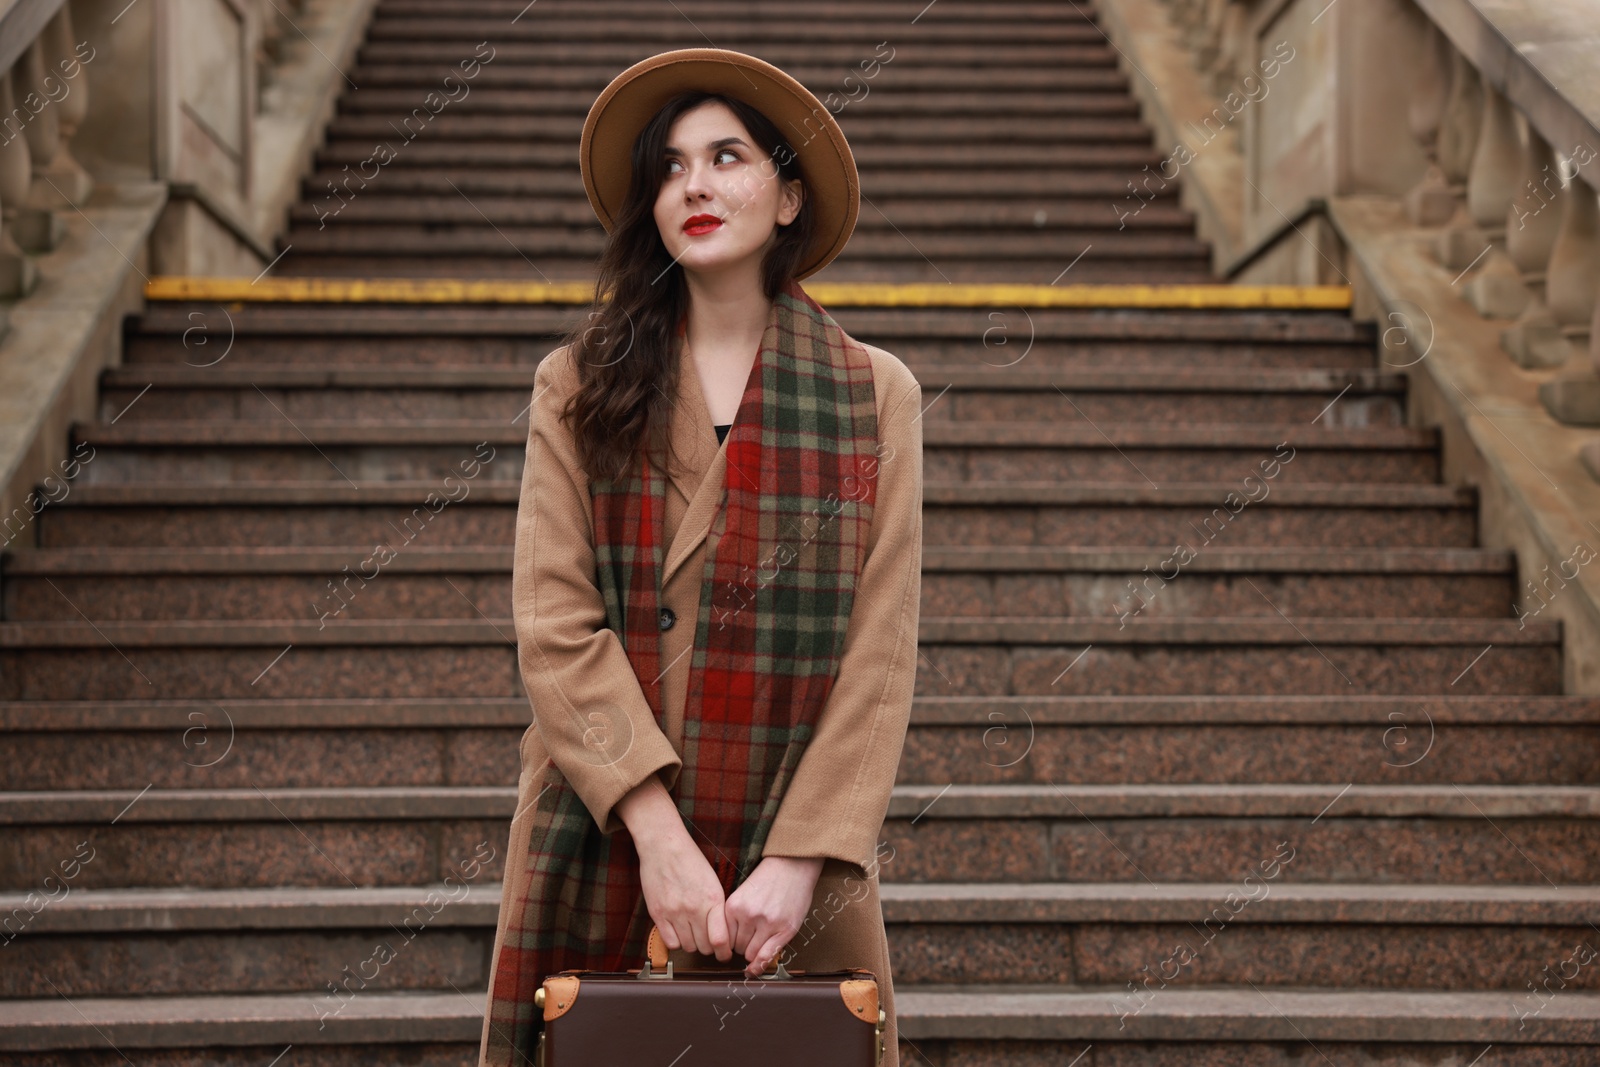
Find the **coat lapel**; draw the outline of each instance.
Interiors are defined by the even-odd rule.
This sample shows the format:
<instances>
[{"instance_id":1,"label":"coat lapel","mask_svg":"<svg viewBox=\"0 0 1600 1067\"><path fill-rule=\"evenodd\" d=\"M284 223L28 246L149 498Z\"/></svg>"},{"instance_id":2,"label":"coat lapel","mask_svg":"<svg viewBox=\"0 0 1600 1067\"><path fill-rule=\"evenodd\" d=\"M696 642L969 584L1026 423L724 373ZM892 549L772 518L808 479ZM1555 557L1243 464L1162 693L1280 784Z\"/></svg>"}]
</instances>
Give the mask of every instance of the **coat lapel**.
<instances>
[{"instance_id":1,"label":"coat lapel","mask_svg":"<svg viewBox=\"0 0 1600 1067\"><path fill-rule=\"evenodd\" d=\"M679 375L680 386L671 427L672 444L686 468L671 474L673 484L689 504L667 550L661 580L664 589L681 565L707 536L717 511L723 503L725 474L725 451L718 442L695 367L683 366Z\"/></svg>"}]
</instances>

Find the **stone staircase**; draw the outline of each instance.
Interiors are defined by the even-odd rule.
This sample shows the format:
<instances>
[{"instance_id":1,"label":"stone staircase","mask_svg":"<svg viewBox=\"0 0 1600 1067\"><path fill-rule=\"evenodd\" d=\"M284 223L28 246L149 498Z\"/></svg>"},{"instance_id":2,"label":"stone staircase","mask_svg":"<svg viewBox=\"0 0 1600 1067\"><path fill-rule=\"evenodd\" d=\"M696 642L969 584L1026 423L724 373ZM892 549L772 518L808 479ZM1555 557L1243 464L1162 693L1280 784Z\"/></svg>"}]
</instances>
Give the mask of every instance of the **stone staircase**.
<instances>
[{"instance_id":1,"label":"stone staircase","mask_svg":"<svg viewBox=\"0 0 1600 1067\"><path fill-rule=\"evenodd\" d=\"M899 355L922 381L925 410L925 560L918 697L884 836L882 877L905 1064L1592 1064L1600 1061L1600 968L1581 964L1600 900L1600 700L1563 695L1559 625L1513 618L1515 558L1478 547L1476 493L1444 482L1436 433L1407 425L1405 378L1377 360L1374 331L1341 311L1146 307L958 307L830 306L849 332ZM82 473L0 571L0 963L0 1065L475 1063L521 732L528 722L509 624L511 543L534 368L578 308L556 302L154 301L125 331L125 363L102 378L98 421L74 429ZM838 112L863 170L862 220L847 252L814 282L1209 282L1207 249L1170 191L1119 224L1129 181L1160 160L1089 4L799 3L382 0L273 272L276 276L582 278L601 245L574 163L584 111L612 74L647 53L713 41L773 60L825 96L887 41L868 94ZM352 197L329 195L484 40L478 77Z\"/></svg>"}]
</instances>

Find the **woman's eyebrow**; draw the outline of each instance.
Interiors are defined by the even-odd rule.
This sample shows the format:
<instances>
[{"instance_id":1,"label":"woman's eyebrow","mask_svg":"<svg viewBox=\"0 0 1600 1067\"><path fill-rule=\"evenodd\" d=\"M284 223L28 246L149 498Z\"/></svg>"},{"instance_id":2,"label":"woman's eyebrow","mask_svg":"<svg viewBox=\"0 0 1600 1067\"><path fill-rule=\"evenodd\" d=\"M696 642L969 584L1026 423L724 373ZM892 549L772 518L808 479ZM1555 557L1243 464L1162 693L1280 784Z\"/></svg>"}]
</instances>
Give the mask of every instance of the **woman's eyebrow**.
<instances>
[{"instance_id":1,"label":"woman's eyebrow","mask_svg":"<svg viewBox=\"0 0 1600 1067\"><path fill-rule=\"evenodd\" d=\"M712 150L734 144L742 145L748 148L748 144L738 137L727 137L710 142L706 146L708 150ZM681 150L671 145L665 147L664 152L672 154L681 154Z\"/></svg>"}]
</instances>

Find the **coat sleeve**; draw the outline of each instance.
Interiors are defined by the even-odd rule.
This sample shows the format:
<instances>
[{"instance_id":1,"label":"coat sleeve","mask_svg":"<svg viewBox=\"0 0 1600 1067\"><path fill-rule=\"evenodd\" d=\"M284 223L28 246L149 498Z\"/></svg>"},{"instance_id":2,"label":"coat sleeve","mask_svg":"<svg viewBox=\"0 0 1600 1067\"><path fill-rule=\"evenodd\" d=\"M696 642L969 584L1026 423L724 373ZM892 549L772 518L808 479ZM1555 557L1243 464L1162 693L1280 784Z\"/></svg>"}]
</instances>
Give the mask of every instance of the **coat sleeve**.
<instances>
[{"instance_id":1,"label":"coat sleeve","mask_svg":"<svg viewBox=\"0 0 1600 1067\"><path fill-rule=\"evenodd\" d=\"M900 761L916 680L922 556L922 447L921 388L903 364L880 429L880 442L893 448L883 450L867 554L857 584L840 667L813 734L800 759L763 848L763 856L832 857L871 868Z\"/></svg>"},{"instance_id":2,"label":"coat sleeve","mask_svg":"<svg viewBox=\"0 0 1600 1067\"><path fill-rule=\"evenodd\" d=\"M565 347L547 356L538 366L529 418L529 434L517 516L512 597L521 678L532 705L534 723L550 757L607 835L625 826L612 808L624 795L663 767L681 767L681 759L657 722L619 638L607 625L603 596L597 586L592 512L587 477L559 411L577 383L576 369Z\"/></svg>"}]
</instances>

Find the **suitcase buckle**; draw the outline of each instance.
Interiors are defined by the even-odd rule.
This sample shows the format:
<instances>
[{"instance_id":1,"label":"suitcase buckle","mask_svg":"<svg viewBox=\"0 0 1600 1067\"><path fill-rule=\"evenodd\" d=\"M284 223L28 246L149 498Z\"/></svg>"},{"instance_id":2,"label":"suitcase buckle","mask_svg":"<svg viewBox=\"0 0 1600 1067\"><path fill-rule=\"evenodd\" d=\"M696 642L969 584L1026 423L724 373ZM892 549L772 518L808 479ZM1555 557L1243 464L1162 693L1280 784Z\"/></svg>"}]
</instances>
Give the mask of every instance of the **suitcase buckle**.
<instances>
[{"instance_id":1,"label":"suitcase buckle","mask_svg":"<svg viewBox=\"0 0 1600 1067\"><path fill-rule=\"evenodd\" d=\"M652 966L651 962L647 956L636 977L640 979L658 979L665 980L673 978L673 960L669 957L667 961L665 973L652 973Z\"/></svg>"},{"instance_id":2,"label":"suitcase buckle","mask_svg":"<svg viewBox=\"0 0 1600 1067\"><path fill-rule=\"evenodd\" d=\"M790 979L793 977L787 970L780 955L776 960L777 966L775 970L770 973L764 972L758 976L761 980Z\"/></svg>"}]
</instances>

